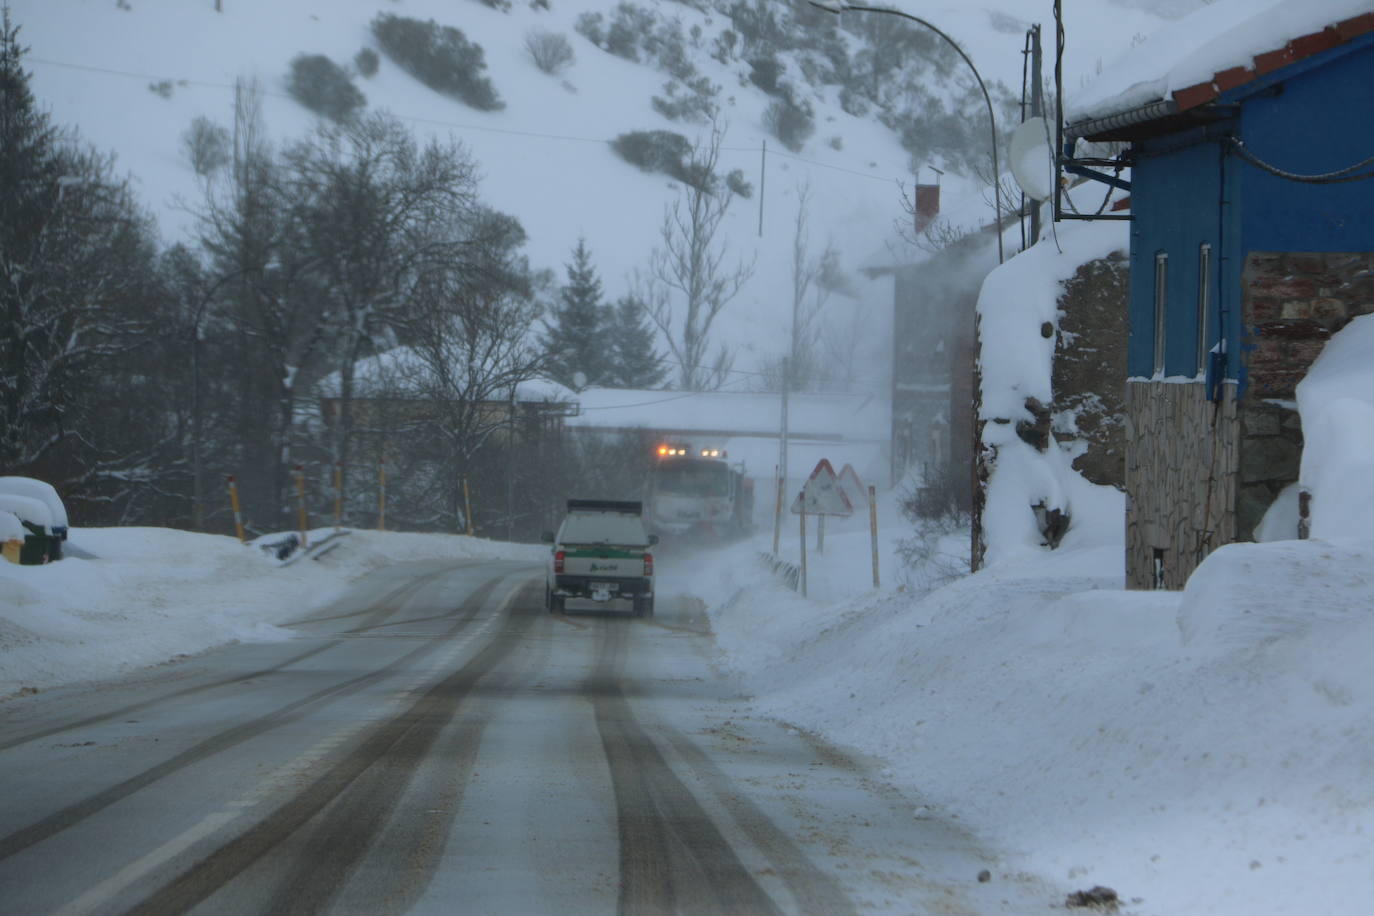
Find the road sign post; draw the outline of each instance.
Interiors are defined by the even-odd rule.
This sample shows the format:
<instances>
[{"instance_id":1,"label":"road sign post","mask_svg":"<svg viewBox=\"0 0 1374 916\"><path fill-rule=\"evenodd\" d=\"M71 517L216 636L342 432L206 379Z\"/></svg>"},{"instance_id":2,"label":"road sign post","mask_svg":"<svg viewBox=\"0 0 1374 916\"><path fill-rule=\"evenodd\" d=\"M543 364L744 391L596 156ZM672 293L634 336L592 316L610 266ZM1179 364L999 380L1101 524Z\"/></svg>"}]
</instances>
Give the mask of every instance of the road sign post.
<instances>
[{"instance_id":1,"label":"road sign post","mask_svg":"<svg viewBox=\"0 0 1374 916\"><path fill-rule=\"evenodd\" d=\"M806 551L805 518L807 514L818 516L818 552L823 553L825 517L829 515L845 517L852 515L853 507L828 459L821 459L791 507L791 513L801 515L800 530L803 592L805 596L806 566Z\"/></svg>"}]
</instances>

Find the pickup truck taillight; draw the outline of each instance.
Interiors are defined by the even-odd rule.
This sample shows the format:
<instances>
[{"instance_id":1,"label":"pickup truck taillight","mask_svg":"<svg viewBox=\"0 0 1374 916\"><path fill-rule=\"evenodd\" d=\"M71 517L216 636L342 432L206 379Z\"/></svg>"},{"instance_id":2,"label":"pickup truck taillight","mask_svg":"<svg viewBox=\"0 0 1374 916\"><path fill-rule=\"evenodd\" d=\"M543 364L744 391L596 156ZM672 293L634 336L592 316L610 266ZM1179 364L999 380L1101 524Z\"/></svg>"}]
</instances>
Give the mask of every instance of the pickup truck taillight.
<instances>
[{"instance_id":1,"label":"pickup truck taillight","mask_svg":"<svg viewBox=\"0 0 1374 916\"><path fill-rule=\"evenodd\" d=\"M653 555L647 552L643 556L644 566L643 575L648 576L653 575Z\"/></svg>"},{"instance_id":2,"label":"pickup truck taillight","mask_svg":"<svg viewBox=\"0 0 1374 916\"><path fill-rule=\"evenodd\" d=\"M555 552L554 557L554 571L556 574L560 574L564 572L565 564L565 552L560 550Z\"/></svg>"}]
</instances>

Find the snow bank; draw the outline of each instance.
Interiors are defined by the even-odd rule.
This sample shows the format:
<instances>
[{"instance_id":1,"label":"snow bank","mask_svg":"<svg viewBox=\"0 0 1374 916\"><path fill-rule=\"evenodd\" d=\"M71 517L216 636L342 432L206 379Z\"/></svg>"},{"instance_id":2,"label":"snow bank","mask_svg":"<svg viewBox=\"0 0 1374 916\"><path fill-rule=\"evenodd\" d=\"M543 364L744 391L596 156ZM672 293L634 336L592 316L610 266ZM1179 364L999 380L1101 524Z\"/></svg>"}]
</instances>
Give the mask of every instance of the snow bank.
<instances>
[{"instance_id":1,"label":"snow bank","mask_svg":"<svg viewBox=\"0 0 1374 916\"><path fill-rule=\"evenodd\" d=\"M1374 314L1356 318L1330 339L1296 391L1305 440L1300 477L1302 485L1312 493L1311 536L1318 538L1345 538L1374 539L1374 360Z\"/></svg>"},{"instance_id":2,"label":"snow bank","mask_svg":"<svg viewBox=\"0 0 1374 916\"><path fill-rule=\"evenodd\" d=\"M1374 619L1355 610L1369 607L1374 552L1293 542L1225 548L1208 560L1184 593L1121 591L1121 547L1055 551L1024 562L1009 560L920 598L886 589L835 602L804 601L740 568L719 577L731 594L710 612L728 666L752 688L756 712L793 722L888 762L888 775L926 812L958 819L1005 856L994 881L1034 872L1072 890L1103 884L1117 889L1133 916L1356 912L1371 889L1374 854L1365 837L1374 815L1374 675L1363 661L1374 647ZM1305 625L1254 631L1248 625L1319 607Z\"/></svg>"},{"instance_id":3,"label":"snow bank","mask_svg":"<svg viewBox=\"0 0 1374 916\"><path fill-rule=\"evenodd\" d=\"M1058 326L1058 300L1064 285L1082 265L1128 247L1128 231L1125 223L1063 225L1051 236L992 271L983 284L977 308L980 322L981 419L986 420L982 443L996 452L983 518L988 563L993 564L1032 553L1040 553L1041 535L1030 507L1038 503L1067 511L1073 520L1064 547L1123 541L1124 496L1111 488L1092 485L1072 468L1073 456L1054 442L1042 453L1019 439L1014 424L1033 418L1025 403L1031 397L1048 406L1053 400L1051 384L1055 337L1042 335L1042 325Z\"/></svg>"},{"instance_id":4,"label":"snow bank","mask_svg":"<svg viewBox=\"0 0 1374 916\"><path fill-rule=\"evenodd\" d=\"M233 641L260 641L289 638L290 634L275 625L334 599L352 578L390 563L423 558L543 558L542 549L456 536L353 531L322 562L298 562L283 568L265 552L241 545L233 538L157 528L75 529L68 544L96 558L69 558L55 564L33 567L0 562L0 698L22 689L98 679ZM312 532L316 540L328 532Z\"/></svg>"}]
</instances>

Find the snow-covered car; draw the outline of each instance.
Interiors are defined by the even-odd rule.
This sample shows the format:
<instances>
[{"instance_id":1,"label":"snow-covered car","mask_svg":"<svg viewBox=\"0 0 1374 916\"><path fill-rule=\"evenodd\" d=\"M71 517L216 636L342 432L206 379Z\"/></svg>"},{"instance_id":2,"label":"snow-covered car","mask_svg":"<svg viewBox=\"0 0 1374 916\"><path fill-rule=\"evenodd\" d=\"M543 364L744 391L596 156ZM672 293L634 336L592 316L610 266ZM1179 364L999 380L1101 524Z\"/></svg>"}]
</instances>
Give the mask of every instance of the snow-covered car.
<instances>
[{"instance_id":1,"label":"snow-covered car","mask_svg":"<svg viewBox=\"0 0 1374 916\"><path fill-rule=\"evenodd\" d=\"M16 476L0 476L0 494L9 494L37 499L47 505L49 513L51 533L63 540L67 539L69 522L65 507L55 488L46 482L32 478Z\"/></svg>"},{"instance_id":2,"label":"snow-covered car","mask_svg":"<svg viewBox=\"0 0 1374 916\"><path fill-rule=\"evenodd\" d=\"M552 544L546 575L546 607L552 613L563 613L567 599L592 601L597 604L623 607L628 603L635 616L651 616L654 610L653 557L648 549L659 540L646 532L642 516L642 503L637 501L570 499L567 503L567 514L557 533L546 532L543 539Z\"/></svg>"}]
</instances>

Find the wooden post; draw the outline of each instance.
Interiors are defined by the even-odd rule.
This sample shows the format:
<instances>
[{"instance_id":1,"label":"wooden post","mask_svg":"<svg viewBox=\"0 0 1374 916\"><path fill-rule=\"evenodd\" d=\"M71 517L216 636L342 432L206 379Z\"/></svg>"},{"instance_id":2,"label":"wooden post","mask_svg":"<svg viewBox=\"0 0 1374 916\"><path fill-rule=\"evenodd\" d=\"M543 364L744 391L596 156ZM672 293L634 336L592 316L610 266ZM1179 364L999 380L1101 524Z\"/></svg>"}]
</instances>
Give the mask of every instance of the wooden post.
<instances>
[{"instance_id":1,"label":"wooden post","mask_svg":"<svg viewBox=\"0 0 1374 916\"><path fill-rule=\"evenodd\" d=\"M780 538L781 524L781 520L783 513L784 488L785 482L779 472L776 489L775 514L775 518L773 542L773 552L774 556L778 556Z\"/></svg>"},{"instance_id":2,"label":"wooden post","mask_svg":"<svg viewBox=\"0 0 1374 916\"><path fill-rule=\"evenodd\" d=\"M824 551L825 528L826 516L823 514L818 516L817 527L817 537L818 535L817 551L818 555L823 555Z\"/></svg>"},{"instance_id":3,"label":"wooden post","mask_svg":"<svg viewBox=\"0 0 1374 916\"><path fill-rule=\"evenodd\" d=\"M868 485L868 499L870 511L871 542L872 548L872 569L873 585L876 589L880 586L879 569L878 529L877 520L875 486Z\"/></svg>"},{"instance_id":4,"label":"wooden post","mask_svg":"<svg viewBox=\"0 0 1374 916\"><path fill-rule=\"evenodd\" d=\"M341 530L342 508L342 472L341 463L335 461L334 470L335 505L334 507L335 525L336 531Z\"/></svg>"},{"instance_id":5,"label":"wooden post","mask_svg":"<svg viewBox=\"0 0 1374 916\"><path fill-rule=\"evenodd\" d=\"M302 548L308 547L308 530L305 497L304 471L302 465L296 465L295 469L298 500L298 512L301 543Z\"/></svg>"},{"instance_id":6,"label":"wooden post","mask_svg":"<svg viewBox=\"0 0 1374 916\"><path fill-rule=\"evenodd\" d=\"M468 536L472 536L474 532L471 510L470 493L469 485L467 476L464 474L462 480L464 499L465 529Z\"/></svg>"},{"instance_id":7,"label":"wooden post","mask_svg":"<svg viewBox=\"0 0 1374 916\"><path fill-rule=\"evenodd\" d=\"M807 563L806 540L806 517L805 502L803 497L801 504L800 521L800 542L801 546L800 565L801 593L803 597L807 597Z\"/></svg>"},{"instance_id":8,"label":"wooden post","mask_svg":"<svg viewBox=\"0 0 1374 916\"><path fill-rule=\"evenodd\" d=\"M384 457L379 459L379 513L377 530L382 531L386 530L385 520L386 506L386 481L385 462Z\"/></svg>"},{"instance_id":9,"label":"wooden post","mask_svg":"<svg viewBox=\"0 0 1374 916\"><path fill-rule=\"evenodd\" d=\"M240 504L236 486L235 477L231 475L228 478L228 486L237 536L241 543L246 543L244 528L241 518Z\"/></svg>"}]
</instances>

